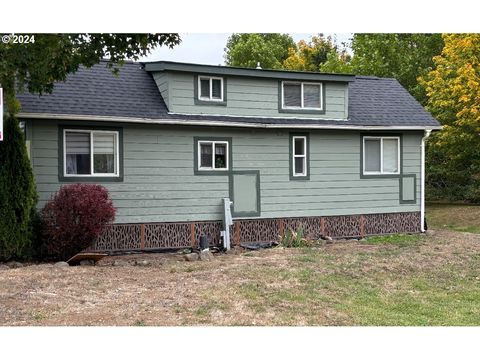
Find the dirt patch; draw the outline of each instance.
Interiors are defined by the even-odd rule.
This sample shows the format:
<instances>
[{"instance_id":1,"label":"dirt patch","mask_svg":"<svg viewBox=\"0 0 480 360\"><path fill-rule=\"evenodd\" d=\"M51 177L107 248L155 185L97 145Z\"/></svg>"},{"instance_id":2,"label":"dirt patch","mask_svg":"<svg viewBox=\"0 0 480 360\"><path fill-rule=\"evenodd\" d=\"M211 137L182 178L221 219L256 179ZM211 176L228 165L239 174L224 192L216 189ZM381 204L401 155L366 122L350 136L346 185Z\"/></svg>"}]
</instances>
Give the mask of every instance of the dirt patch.
<instances>
[{"instance_id":1,"label":"dirt patch","mask_svg":"<svg viewBox=\"0 0 480 360\"><path fill-rule=\"evenodd\" d=\"M412 320L400 309L400 315L391 315L389 308L378 322L369 319L365 306L395 306L393 298L403 299L415 285L416 296L425 296L420 300L433 306L437 301L435 286L454 286L460 282L464 288L455 287L455 291L465 291L465 301L480 308L479 280L474 277L480 263L480 235L438 230L435 235L411 246L371 245L360 242L343 242L312 249L289 249L277 248L234 254L215 254L211 262L185 262L182 254L141 254L105 257L95 266L56 267L51 264L30 265L21 268L0 270L0 325L220 325L341 325L386 323L413 324L418 317ZM451 324L462 324L470 320L480 325L480 315L476 309L464 306L470 313L466 320L457 313L452 315ZM133 266L128 264L147 259L149 266ZM112 266L113 262L121 260L128 265Z\"/></svg>"}]
</instances>

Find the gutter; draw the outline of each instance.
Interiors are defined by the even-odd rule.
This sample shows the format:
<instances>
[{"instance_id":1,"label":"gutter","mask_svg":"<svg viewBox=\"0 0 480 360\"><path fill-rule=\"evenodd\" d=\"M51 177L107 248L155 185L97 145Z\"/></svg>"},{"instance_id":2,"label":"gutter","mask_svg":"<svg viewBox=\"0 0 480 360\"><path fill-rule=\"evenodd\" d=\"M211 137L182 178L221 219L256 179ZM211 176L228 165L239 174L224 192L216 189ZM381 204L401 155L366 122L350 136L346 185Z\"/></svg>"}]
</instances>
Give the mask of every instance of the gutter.
<instances>
[{"instance_id":1,"label":"gutter","mask_svg":"<svg viewBox=\"0 0 480 360\"><path fill-rule=\"evenodd\" d=\"M426 129L424 135L424 137L422 137L421 146L421 221L420 227L422 233L425 232L425 176L425 142L430 135L432 130L428 129Z\"/></svg>"},{"instance_id":2,"label":"gutter","mask_svg":"<svg viewBox=\"0 0 480 360\"><path fill-rule=\"evenodd\" d=\"M373 126L351 125L342 125L346 123L337 125L321 124L276 124L254 123L214 120L199 120L169 119L136 118L126 117L104 116L82 115L35 113L19 113L17 118L30 119L61 120L84 121L116 122L125 123L155 124L162 125L177 125L200 126L218 126L231 127L277 129L290 129L294 128L303 129L324 129L347 130L421 130L425 131L440 130L442 126Z\"/></svg>"}]
</instances>

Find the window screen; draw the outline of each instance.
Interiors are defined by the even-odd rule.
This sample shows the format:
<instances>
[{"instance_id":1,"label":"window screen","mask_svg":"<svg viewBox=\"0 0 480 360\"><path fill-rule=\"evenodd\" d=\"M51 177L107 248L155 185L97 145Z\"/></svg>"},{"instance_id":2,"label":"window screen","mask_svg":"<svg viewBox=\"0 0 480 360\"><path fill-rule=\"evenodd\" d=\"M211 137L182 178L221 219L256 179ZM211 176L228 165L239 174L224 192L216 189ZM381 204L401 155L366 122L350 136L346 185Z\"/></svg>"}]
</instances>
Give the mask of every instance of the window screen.
<instances>
[{"instance_id":1,"label":"window screen","mask_svg":"<svg viewBox=\"0 0 480 360\"><path fill-rule=\"evenodd\" d=\"M200 97L209 98L210 96L210 83L209 79L200 79Z\"/></svg>"},{"instance_id":2,"label":"window screen","mask_svg":"<svg viewBox=\"0 0 480 360\"><path fill-rule=\"evenodd\" d=\"M223 169L227 167L227 163L226 152L227 152L226 148L227 148L226 144L222 143L218 143L216 144L215 145L215 168L218 169Z\"/></svg>"},{"instance_id":3,"label":"window screen","mask_svg":"<svg viewBox=\"0 0 480 360\"><path fill-rule=\"evenodd\" d=\"M381 172L380 158L381 154L380 153L381 139L365 139L364 147L365 155L365 171L372 172Z\"/></svg>"},{"instance_id":4,"label":"window screen","mask_svg":"<svg viewBox=\"0 0 480 360\"><path fill-rule=\"evenodd\" d=\"M216 99L220 99L222 98L221 89L221 80L219 79L212 79L212 98Z\"/></svg>"},{"instance_id":5,"label":"window screen","mask_svg":"<svg viewBox=\"0 0 480 360\"><path fill-rule=\"evenodd\" d=\"M320 85L312 85L304 84L303 91L304 89L304 107L307 108L320 108L321 106L320 95L321 94L320 89Z\"/></svg>"},{"instance_id":6,"label":"window screen","mask_svg":"<svg viewBox=\"0 0 480 360\"><path fill-rule=\"evenodd\" d=\"M287 107L301 107L301 84L284 84L283 86L284 106Z\"/></svg>"},{"instance_id":7,"label":"window screen","mask_svg":"<svg viewBox=\"0 0 480 360\"><path fill-rule=\"evenodd\" d=\"M398 139L383 139L383 172L390 173L394 173L398 172Z\"/></svg>"},{"instance_id":8,"label":"window screen","mask_svg":"<svg viewBox=\"0 0 480 360\"><path fill-rule=\"evenodd\" d=\"M211 143L207 143L209 144L202 144L200 145L201 153L201 162L200 167L207 168L211 168L213 167L212 158L212 150L213 144Z\"/></svg>"},{"instance_id":9,"label":"window screen","mask_svg":"<svg viewBox=\"0 0 480 360\"><path fill-rule=\"evenodd\" d=\"M108 134L97 133L93 134L94 160L94 173L115 173L115 159L114 157L116 144L115 143L115 134Z\"/></svg>"},{"instance_id":10,"label":"window screen","mask_svg":"<svg viewBox=\"0 0 480 360\"><path fill-rule=\"evenodd\" d=\"M66 174L90 174L91 171L90 166L90 133L72 132L66 132L65 138L66 158Z\"/></svg>"}]
</instances>

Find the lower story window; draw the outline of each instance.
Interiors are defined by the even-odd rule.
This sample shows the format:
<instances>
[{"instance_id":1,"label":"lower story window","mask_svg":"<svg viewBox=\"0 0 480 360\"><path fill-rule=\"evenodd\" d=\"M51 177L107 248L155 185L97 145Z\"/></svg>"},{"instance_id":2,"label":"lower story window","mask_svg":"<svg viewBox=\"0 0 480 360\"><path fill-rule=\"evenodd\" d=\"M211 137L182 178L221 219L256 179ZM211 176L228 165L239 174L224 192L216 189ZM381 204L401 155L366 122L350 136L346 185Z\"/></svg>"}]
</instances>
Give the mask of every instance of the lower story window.
<instances>
[{"instance_id":1,"label":"lower story window","mask_svg":"<svg viewBox=\"0 0 480 360\"><path fill-rule=\"evenodd\" d=\"M199 152L198 150L199 157L198 162L199 166L198 170L228 170L228 141L212 141L202 140L198 142Z\"/></svg>"},{"instance_id":2,"label":"lower story window","mask_svg":"<svg viewBox=\"0 0 480 360\"><path fill-rule=\"evenodd\" d=\"M309 154L308 147L309 149L308 141L309 137L308 134L290 134L291 161L290 170L291 179L309 179Z\"/></svg>"},{"instance_id":3,"label":"lower story window","mask_svg":"<svg viewBox=\"0 0 480 360\"><path fill-rule=\"evenodd\" d=\"M364 136L363 139L363 174L368 175L400 174L400 137L386 137Z\"/></svg>"},{"instance_id":4,"label":"lower story window","mask_svg":"<svg viewBox=\"0 0 480 360\"><path fill-rule=\"evenodd\" d=\"M118 176L119 172L119 158L118 131L88 130L72 130L64 129L64 176Z\"/></svg>"}]
</instances>

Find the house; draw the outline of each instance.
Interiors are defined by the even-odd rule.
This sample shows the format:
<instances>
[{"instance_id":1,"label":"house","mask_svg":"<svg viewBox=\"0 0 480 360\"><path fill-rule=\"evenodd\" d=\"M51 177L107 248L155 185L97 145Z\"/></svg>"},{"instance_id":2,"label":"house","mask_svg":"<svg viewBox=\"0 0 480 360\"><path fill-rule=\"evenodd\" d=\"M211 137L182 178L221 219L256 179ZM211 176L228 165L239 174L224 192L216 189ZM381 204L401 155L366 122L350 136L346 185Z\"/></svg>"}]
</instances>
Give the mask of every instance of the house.
<instances>
[{"instance_id":1,"label":"house","mask_svg":"<svg viewBox=\"0 0 480 360\"><path fill-rule=\"evenodd\" d=\"M424 231L424 140L432 130L440 129L439 123L394 79L350 75L238 68L161 61L140 64L127 61L116 76L102 63L69 76L66 82L57 83L52 94L42 96L26 94L20 96L22 107L20 117L25 123L26 135L40 199L40 208L62 185L74 182L96 182L108 188L117 210L116 222L94 244L96 250L120 250L188 247L197 244L202 234L210 236L212 242L220 242L225 197L232 200L233 225L230 229L232 242L277 240L286 228L302 225L307 236L357 237L366 235Z\"/></svg>"}]
</instances>

